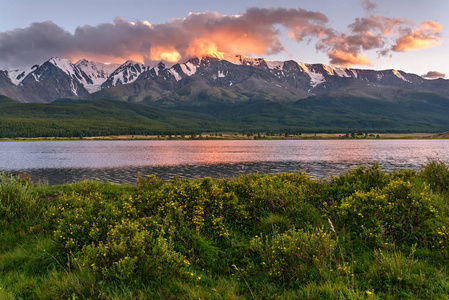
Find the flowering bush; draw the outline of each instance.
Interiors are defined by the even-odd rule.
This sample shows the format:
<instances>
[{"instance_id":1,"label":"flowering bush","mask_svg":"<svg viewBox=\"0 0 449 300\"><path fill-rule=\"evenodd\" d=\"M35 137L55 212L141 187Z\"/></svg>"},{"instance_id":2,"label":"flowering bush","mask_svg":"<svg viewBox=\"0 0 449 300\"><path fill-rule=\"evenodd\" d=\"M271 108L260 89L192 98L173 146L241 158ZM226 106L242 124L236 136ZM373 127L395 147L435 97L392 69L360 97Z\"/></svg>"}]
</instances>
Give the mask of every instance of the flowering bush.
<instances>
[{"instance_id":1,"label":"flowering bush","mask_svg":"<svg viewBox=\"0 0 449 300\"><path fill-rule=\"evenodd\" d=\"M173 245L171 241L164 236L164 232L158 224L149 219L142 221L127 221L123 220L108 231L106 240L88 245L83 250L84 254L80 260L83 265L91 267L95 271L100 271L106 278L117 279L123 281L131 281L140 280L144 282L159 281L165 278L184 276L187 274L187 268L190 263L181 255L173 250Z\"/></svg>"},{"instance_id":2,"label":"flowering bush","mask_svg":"<svg viewBox=\"0 0 449 300\"><path fill-rule=\"evenodd\" d=\"M337 218L339 227L344 228L349 232L359 234L368 242L378 245L385 242L385 238L389 241L411 244L418 243L425 244L432 235L430 221L436 217L437 211L432 202L432 197L427 187L420 191L414 191L412 183L399 180L393 180L382 189L375 189L368 192L356 192L351 196L344 199L337 210Z\"/></svg>"},{"instance_id":3,"label":"flowering bush","mask_svg":"<svg viewBox=\"0 0 449 300\"><path fill-rule=\"evenodd\" d=\"M323 274L331 269L333 253L335 245L335 242L331 239L330 234L321 228L317 228L310 231L298 230L293 228L284 233L278 234L272 237L263 237L255 236L251 241L251 249L257 253L260 257L261 272L268 276L275 281L280 280L284 282L293 282L291 281L306 282L309 280L317 280L321 278Z\"/></svg>"}]
</instances>

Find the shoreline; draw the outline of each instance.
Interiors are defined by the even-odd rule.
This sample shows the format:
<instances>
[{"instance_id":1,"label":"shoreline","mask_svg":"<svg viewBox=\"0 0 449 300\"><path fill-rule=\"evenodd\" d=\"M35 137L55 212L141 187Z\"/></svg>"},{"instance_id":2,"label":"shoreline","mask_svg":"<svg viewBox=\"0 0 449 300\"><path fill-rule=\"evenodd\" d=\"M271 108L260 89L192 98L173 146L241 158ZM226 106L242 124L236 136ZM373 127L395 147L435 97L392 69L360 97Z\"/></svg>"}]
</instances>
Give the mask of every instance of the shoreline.
<instances>
[{"instance_id":1,"label":"shoreline","mask_svg":"<svg viewBox=\"0 0 449 300\"><path fill-rule=\"evenodd\" d=\"M345 133L305 133L298 135L290 135L286 136L282 134L271 136L259 135L246 135L234 133L206 133L199 135L186 135L183 137L179 136L157 135L111 135L105 136L81 137L33 137L1 138L0 141L4 142L25 141L77 141L84 140L89 141L112 140L161 140L166 141L171 140L175 141L186 140L355 140L398 139L396 140L405 139L409 140L412 139L449 139L449 131L442 133L373 133L366 135L358 135L352 136Z\"/></svg>"}]
</instances>

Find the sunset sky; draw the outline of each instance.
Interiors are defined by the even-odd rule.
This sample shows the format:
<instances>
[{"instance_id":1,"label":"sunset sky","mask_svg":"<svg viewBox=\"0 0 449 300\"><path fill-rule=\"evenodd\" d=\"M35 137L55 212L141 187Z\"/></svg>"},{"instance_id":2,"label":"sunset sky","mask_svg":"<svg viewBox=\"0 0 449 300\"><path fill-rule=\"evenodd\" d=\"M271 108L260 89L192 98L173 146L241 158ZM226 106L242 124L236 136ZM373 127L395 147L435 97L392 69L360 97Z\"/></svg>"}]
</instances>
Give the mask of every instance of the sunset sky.
<instances>
[{"instance_id":1,"label":"sunset sky","mask_svg":"<svg viewBox=\"0 0 449 300\"><path fill-rule=\"evenodd\" d=\"M304 1L284 0L229 0L225 1L179 0L154 1L150 0L80 0L76 1L56 0L0 0L0 69L10 69L24 67L34 63L40 63L55 55L75 61L81 58L98 61L120 63L127 59L139 61L151 66L162 60L173 63L182 62L193 56L214 53L220 57L235 54L266 58L270 60L293 60L309 63L323 63L336 66L375 69L397 69L430 77L449 76L449 58L448 25L449 0L347 0L343 1L329 0Z\"/></svg>"}]
</instances>

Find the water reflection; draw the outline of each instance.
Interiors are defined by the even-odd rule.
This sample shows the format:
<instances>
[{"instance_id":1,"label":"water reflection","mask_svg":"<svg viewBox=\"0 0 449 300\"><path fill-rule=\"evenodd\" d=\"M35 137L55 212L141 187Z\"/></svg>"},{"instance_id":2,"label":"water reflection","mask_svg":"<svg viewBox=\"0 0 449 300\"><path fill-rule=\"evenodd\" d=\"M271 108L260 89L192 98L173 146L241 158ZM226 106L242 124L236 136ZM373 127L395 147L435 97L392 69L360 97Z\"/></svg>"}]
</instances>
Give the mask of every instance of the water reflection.
<instances>
[{"instance_id":1,"label":"water reflection","mask_svg":"<svg viewBox=\"0 0 449 300\"><path fill-rule=\"evenodd\" d=\"M35 180L41 179L52 184L59 184L87 179L92 179L123 183L134 183L138 174L144 175L155 174L160 177L167 179L177 176L184 178L219 177L231 177L241 174L257 172L261 173L296 172L299 168L314 177L323 178L339 174L358 165L379 162L382 168L388 171L399 169L418 169L430 159L439 159L449 163L449 140L348 140L262 141L69 141L47 142L8 142L0 143L0 168L15 174L26 171Z\"/></svg>"}]
</instances>

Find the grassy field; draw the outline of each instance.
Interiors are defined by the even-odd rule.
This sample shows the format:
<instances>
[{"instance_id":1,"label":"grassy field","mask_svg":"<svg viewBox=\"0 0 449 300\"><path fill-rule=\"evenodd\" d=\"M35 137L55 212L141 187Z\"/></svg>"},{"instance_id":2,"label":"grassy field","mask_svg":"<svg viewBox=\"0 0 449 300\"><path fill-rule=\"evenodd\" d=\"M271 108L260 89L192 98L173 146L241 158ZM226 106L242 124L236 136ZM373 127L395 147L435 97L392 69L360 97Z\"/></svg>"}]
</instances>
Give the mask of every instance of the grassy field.
<instances>
[{"instance_id":1,"label":"grassy field","mask_svg":"<svg viewBox=\"0 0 449 300\"><path fill-rule=\"evenodd\" d=\"M315 180L302 173L285 173L274 175L253 174L230 179L172 180L164 181L153 176L138 178L135 185L121 185L88 181L52 187L44 184L33 184L26 176L12 177L2 173L0 177L0 299L400 299L449 299L449 167L442 162L431 162L418 172L406 170L386 174L378 166L360 167L328 180Z\"/></svg>"}]
</instances>

